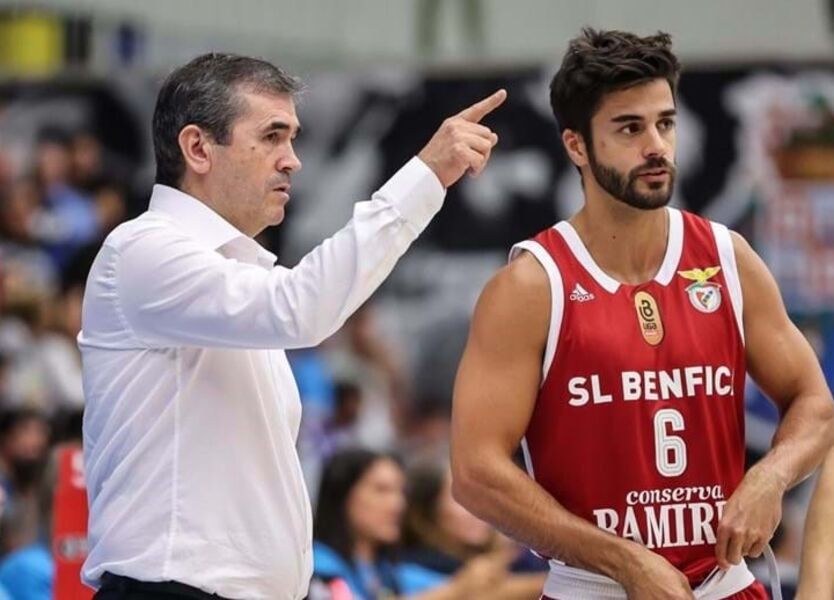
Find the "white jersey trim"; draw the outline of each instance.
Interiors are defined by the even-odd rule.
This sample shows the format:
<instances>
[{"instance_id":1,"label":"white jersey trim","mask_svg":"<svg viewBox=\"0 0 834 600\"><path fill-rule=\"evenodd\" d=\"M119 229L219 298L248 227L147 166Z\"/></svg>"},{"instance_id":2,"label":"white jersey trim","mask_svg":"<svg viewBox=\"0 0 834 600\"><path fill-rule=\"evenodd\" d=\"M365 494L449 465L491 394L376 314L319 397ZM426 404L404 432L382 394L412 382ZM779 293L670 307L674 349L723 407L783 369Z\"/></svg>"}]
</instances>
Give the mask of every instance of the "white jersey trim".
<instances>
[{"instance_id":1,"label":"white jersey trim","mask_svg":"<svg viewBox=\"0 0 834 600\"><path fill-rule=\"evenodd\" d=\"M567 221L561 221L554 226L563 238L576 259L597 282L597 283L607 291L612 294L618 290L620 283L611 277L600 268L594 260L585 246L574 227Z\"/></svg>"},{"instance_id":2,"label":"white jersey trim","mask_svg":"<svg viewBox=\"0 0 834 600\"><path fill-rule=\"evenodd\" d=\"M550 571L545 582L543 591L546 596L554 598L567 598L580 600L628 600L626 590L616 581L605 576L565 565L559 562L550 560ZM720 600L742 591L754 583L755 579L743 559L738 565L733 565L726 571L717 570L696 588L692 592L697 600Z\"/></svg>"},{"instance_id":3,"label":"white jersey trim","mask_svg":"<svg viewBox=\"0 0 834 600\"><path fill-rule=\"evenodd\" d=\"M717 245L721 268L727 285L731 303L743 345L745 340L743 321L743 297L732 239L728 228L722 224L711 222L712 232Z\"/></svg>"},{"instance_id":4,"label":"white jersey trim","mask_svg":"<svg viewBox=\"0 0 834 600\"><path fill-rule=\"evenodd\" d=\"M669 229L667 245L667 250L663 262L654 279L658 283L665 286L671 282L679 266L683 248L684 235L683 218L682 214L678 209L667 207L669 219Z\"/></svg>"},{"instance_id":5,"label":"white jersey trim","mask_svg":"<svg viewBox=\"0 0 834 600\"><path fill-rule=\"evenodd\" d=\"M672 281L679 264L683 248L684 230L682 213L676 209L667 206L666 210L669 218L669 230L666 251L660 267L653 280L662 285L666 286ZM562 221L553 226L562 236L577 260L594 279L607 291L613 294L619 289L620 283L602 270L594 260L574 228L568 221Z\"/></svg>"},{"instance_id":6,"label":"white jersey trim","mask_svg":"<svg viewBox=\"0 0 834 600\"><path fill-rule=\"evenodd\" d=\"M542 368L542 377L541 384L543 385L548 374L555 355L558 339L560 333L564 310L564 284L559 269L552 257L542 245L532 240L527 240L514 245L511 249L509 259L513 260L522 249L531 253L538 261L544 269L550 282L551 300L551 316Z\"/></svg>"}]
</instances>

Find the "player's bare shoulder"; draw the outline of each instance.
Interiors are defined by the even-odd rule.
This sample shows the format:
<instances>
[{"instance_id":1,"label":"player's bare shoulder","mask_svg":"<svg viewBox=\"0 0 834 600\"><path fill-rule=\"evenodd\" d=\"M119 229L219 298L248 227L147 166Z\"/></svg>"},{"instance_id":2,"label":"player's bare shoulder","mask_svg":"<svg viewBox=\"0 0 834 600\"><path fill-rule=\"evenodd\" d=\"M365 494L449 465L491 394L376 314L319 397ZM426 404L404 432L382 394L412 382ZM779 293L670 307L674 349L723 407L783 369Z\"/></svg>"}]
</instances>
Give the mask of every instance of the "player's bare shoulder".
<instances>
[{"instance_id":1,"label":"player's bare shoulder","mask_svg":"<svg viewBox=\"0 0 834 600\"><path fill-rule=\"evenodd\" d=\"M550 285L546 272L537 259L531 253L521 250L511 262L498 271L485 288L484 293L496 296L518 306L523 306L526 310L545 309L549 312L550 306Z\"/></svg>"},{"instance_id":2,"label":"player's bare shoulder","mask_svg":"<svg viewBox=\"0 0 834 600\"><path fill-rule=\"evenodd\" d=\"M730 234L733 246L737 269L744 299L744 310L747 317L744 322L749 321L749 317L754 315L787 318L776 282L763 260L755 251L748 241L740 234L731 230Z\"/></svg>"},{"instance_id":3,"label":"player's bare shoulder","mask_svg":"<svg viewBox=\"0 0 834 600\"><path fill-rule=\"evenodd\" d=\"M491 329L491 334L505 340L510 336L535 344L544 343L550 319L551 305L550 284L546 273L536 258L525 250L496 273L484 288L475 311L474 326L485 325Z\"/></svg>"}]
</instances>

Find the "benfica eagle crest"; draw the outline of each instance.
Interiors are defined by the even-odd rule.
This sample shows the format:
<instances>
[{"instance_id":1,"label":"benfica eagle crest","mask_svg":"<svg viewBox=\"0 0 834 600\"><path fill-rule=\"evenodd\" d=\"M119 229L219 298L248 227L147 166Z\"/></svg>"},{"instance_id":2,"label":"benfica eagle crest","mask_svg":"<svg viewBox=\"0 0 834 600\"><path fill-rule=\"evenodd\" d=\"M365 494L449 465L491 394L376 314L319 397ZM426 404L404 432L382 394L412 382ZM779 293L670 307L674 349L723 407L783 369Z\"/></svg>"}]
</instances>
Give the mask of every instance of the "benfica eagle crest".
<instances>
[{"instance_id":1,"label":"benfica eagle crest","mask_svg":"<svg viewBox=\"0 0 834 600\"><path fill-rule=\"evenodd\" d=\"M685 288L688 294L690 302L694 308L703 313L711 313L716 311L721 305L721 285L708 280L714 277L721 269L720 265L701 269L697 268L685 271L679 271L678 274L685 279L694 282Z\"/></svg>"}]
</instances>

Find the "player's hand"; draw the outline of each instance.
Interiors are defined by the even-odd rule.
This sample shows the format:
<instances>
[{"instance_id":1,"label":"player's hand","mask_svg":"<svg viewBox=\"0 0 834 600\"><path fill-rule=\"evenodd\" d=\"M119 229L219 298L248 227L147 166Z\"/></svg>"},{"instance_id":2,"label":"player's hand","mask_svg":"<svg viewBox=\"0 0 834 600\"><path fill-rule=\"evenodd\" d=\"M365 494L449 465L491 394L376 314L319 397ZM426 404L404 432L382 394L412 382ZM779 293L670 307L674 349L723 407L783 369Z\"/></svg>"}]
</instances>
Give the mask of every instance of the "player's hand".
<instances>
[{"instance_id":1,"label":"player's hand","mask_svg":"<svg viewBox=\"0 0 834 600\"><path fill-rule=\"evenodd\" d=\"M626 590L628 598L643 600L694 600L695 597L685 575L677 569L663 557L651 551L641 548L638 554L626 565L624 576L620 582Z\"/></svg>"},{"instance_id":2,"label":"player's hand","mask_svg":"<svg viewBox=\"0 0 834 600\"><path fill-rule=\"evenodd\" d=\"M754 467L750 469L726 504L717 531L716 556L720 568L727 569L732 565L739 564L743 556L759 557L772 537L781 518L783 496L785 492L785 487L774 474L763 469Z\"/></svg>"},{"instance_id":3,"label":"player's hand","mask_svg":"<svg viewBox=\"0 0 834 600\"><path fill-rule=\"evenodd\" d=\"M500 552L494 552L489 554L479 555L471 558L456 572L451 582L454 589L454 597L463 599L474 598L488 594L508 576L508 569L509 563L506 553Z\"/></svg>"},{"instance_id":4,"label":"player's hand","mask_svg":"<svg viewBox=\"0 0 834 600\"><path fill-rule=\"evenodd\" d=\"M456 182L467 171L476 176L483 170L498 139L497 135L480 123L483 118L503 103L507 96L506 90L501 89L490 96L472 105L455 115L446 119L417 156L434 171L443 186L447 188Z\"/></svg>"}]
</instances>

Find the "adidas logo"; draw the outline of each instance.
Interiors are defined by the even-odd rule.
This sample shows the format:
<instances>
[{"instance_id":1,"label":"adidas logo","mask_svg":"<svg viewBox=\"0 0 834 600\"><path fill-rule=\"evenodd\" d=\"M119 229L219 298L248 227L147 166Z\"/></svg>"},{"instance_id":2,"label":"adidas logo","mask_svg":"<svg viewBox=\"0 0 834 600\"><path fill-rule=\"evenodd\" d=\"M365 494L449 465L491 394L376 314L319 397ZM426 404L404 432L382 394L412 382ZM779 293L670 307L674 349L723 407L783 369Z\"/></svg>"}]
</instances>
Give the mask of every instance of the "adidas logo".
<instances>
[{"instance_id":1,"label":"adidas logo","mask_svg":"<svg viewBox=\"0 0 834 600\"><path fill-rule=\"evenodd\" d=\"M587 291L581 285L577 283L574 288L569 297L571 301L585 302L593 300L595 298L594 294Z\"/></svg>"}]
</instances>

